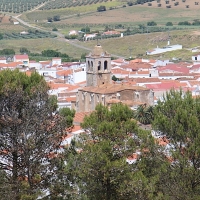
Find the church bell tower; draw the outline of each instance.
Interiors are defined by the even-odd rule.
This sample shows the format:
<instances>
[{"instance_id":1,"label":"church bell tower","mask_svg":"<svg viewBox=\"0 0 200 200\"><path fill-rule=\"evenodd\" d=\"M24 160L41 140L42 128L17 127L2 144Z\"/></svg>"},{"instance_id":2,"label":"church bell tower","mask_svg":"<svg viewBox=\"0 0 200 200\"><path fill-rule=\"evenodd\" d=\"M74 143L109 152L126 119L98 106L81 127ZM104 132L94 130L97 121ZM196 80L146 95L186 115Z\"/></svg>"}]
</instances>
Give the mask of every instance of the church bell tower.
<instances>
[{"instance_id":1,"label":"church bell tower","mask_svg":"<svg viewBox=\"0 0 200 200\"><path fill-rule=\"evenodd\" d=\"M86 56L86 78L87 86L92 86L96 87L105 84L107 84L111 83L111 55L104 51L100 44L96 45L91 53L90 52L88 56Z\"/></svg>"}]
</instances>

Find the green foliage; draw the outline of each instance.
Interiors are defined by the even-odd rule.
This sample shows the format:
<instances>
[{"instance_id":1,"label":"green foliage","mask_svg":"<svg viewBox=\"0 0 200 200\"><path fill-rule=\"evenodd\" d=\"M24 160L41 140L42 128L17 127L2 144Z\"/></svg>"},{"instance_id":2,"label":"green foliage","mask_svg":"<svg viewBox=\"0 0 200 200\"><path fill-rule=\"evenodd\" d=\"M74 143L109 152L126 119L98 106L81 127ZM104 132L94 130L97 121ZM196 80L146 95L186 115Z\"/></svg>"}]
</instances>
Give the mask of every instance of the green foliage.
<instances>
[{"instance_id":1,"label":"green foliage","mask_svg":"<svg viewBox=\"0 0 200 200\"><path fill-rule=\"evenodd\" d=\"M29 54L30 52L27 48L23 47L20 48L20 53L23 54Z\"/></svg>"},{"instance_id":2,"label":"green foliage","mask_svg":"<svg viewBox=\"0 0 200 200\"><path fill-rule=\"evenodd\" d=\"M58 29L54 27L52 30L53 31L58 31Z\"/></svg>"},{"instance_id":3,"label":"green foliage","mask_svg":"<svg viewBox=\"0 0 200 200\"><path fill-rule=\"evenodd\" d=\"M49 96L49 103L52 108L53 111L56 111L58 107L58 103L57 96L56 95L53 95Z\"/></svg>"},{"instance_id":4,"label":"green foliage","mask_svg":"<svg viewBox=\"0 0 200 200\"><path fill-rule=\"evenodd\" d=\"M73 124L73 119L75 115L75 110L70 110L72 109L65 107L67 108L62 108L59 110L59 114L63 117L64 117L64 123L66 123L66 127L71 127Z\"/></svg>"},{"instance_id":5,"label":"green foliage","mask_svg":"<svg viewBox=\"0 0 200 200\"><path fill-rule=\"evenodd\" d=\"M147 22L147 26L157 26L157 23L153 21L149 21L151 22Z\"/></svg>"},{"instance_id":6,"label":"green foliage","mask_svg":"<svg viewBox=\"0 0 200 200\"><path fill-rule=\"evenodd\" d=\"M4 39L3 38L3 34L1 32L0 34L0 40Z\"/></svg>"},{"instance_id":7,"label":"green foliage","mask_svg":"<svg viewBox=\"0 0 200 200\"><path fill-rule=\"evenodd\" d=\"M59 15L55 15L54 17L53 15L53 21L60 21L60 16Z\"/></svg>"},{"instance_id":8,"label":"green foliage","mask_svg":"<svg viewBox=\"0 0 200 200\"><path fill-rule=\"evenodd\" d=\"M12 49L2 49L4 50L0 50L0 55L15 55L15 51Z\"/></svg>"},{"instance_id":9,"label":"green foliage","mask_svg":"<svg viewBox=\"0 0 200 200\"><path fill-rule=\"evenodd\" d=\"M53 22L53 18L52 17L48 17L47 20L49 22Z\"/></svg>"},{"instance_id":10,"label":"green foliage","mask_svg":"<svg viewBox=\"0 0 200 200\"><path fill-rule=\"evenodd\" d=\"M192 25L199 26L200 25L200 21L198 20L194 20L194 23L193 21Z\"/></svg>"},{"instance_id":11,"label":"green foliage","mask_svg":"<svg viewBox=\"0 0 200 200\"><path fill-rule=\"evenodd\" d=\"M97 11L100 12L106 11L106 6L100 5L102 6L97 7Z\"/></svg>"},{"instance_id":12,"label":"green foliage","mask_svg":"<svg viewBox=\"0 0 200 200\"><path fill-rule=\"evenodd\" d=\"M153 126L154 130L158 132L169 140L171 148L168 154L171 157L172 163L170 168L166 168L161 181L162 182L161 186L166 189L163 190L165 195L172 199L199 199L200 183L199 184L200 177L199 166L200 160L200 148L199 150L200 142L200 98L193 98L190 92L177 91L171 90L164 98L163 102L159 101L154 111L154 117ZM173 190L172 195L171 191Z\"/></svg>"},{"instance_id":13,"label":"green foliage","mask_svg":"<svg viewBox=\"0 0 200 200\"><path fill-rule=\"evenodd\" d=\"M187 25L185 26L190 25L191 25L191 23L187 21L183 21L185 22L179 22L178 25Z\"/></svg>"},{"instance_id":14,"label":"green foliage","mask_svg":"<svg viewBox=\"0 0 200 200\"><path fill-rule=\"evenodd\" d=\"M168 22L167 21L166 26L173 26L173 23L172 22Z\"/></svg>"},{"instance_id":15,"label":"green foliage","mask_svg":"<svg viewBox=\"0 0 200 200\"><path fill-rule=\"evenodd\" d=\"M53 115L53 108L49 101L49 97L48 92L49 88L45 80L37 73L33 73L29 76L17 70L12 71L8 70L3 70L0 74L0 114L1 118L0 123L0 151L5 153L1 154L0 165L1 170L5 171L6 179L12 190L12 199L37 199L38 195L45 189L49 187L49 182L56 169L53 159L50 155L59 148L60 143L66 127L62 123L62 117Z\"/></svg>"},{"instance_id":16,"label":"green foliage","mask_svg":"<svg viewBox=\"0 0 200 200\"><path fill-rule=\"evenodd\" d=\"M90 27L86 26L86 27L81 28L81 31L85 33L90 33Z\"/></svg>"},{"instance_id":17,"label":"green foliage","mask_svg":"<svg viewBox=\"0 0 200 200\"><path fill-rule=\"evenodd\" d=\"M113 82L114 81L118 81L119 80L114 74L112 77Z\"/></svg>"},{"instance_id":18,"label":"green foliage","mask_svg":"<svg viewBox=\"0 0 200 200\"><path fill-rule=\"evenodd\" d=\"M139 121L141 123L147 125L145 124L150 124L152 122L153 118L153 107L151 106L147 107L146 105L140 105L134 113L134 115L135 119Z\"/></svg>"},{"instance_id":19,"label":"green foliage","mask_svg":"<svg viewBox=\"0 0 200 200\"><path fill-rule=\"evenodd\" d=\"M41 52L42 54L42 56L47 57L61 57L68 58L70 57L66 54L65 53L63 54L60 52L53 50L48 49L50 50L45 50Z\"/></svg>"},{"instance_id":20,"label":"green foliage","mask_svg":"<svg viewBox=\"0 0 200 200\"><path fill-rule=\"evenodd\" d=\"M42 76L41 76L37 73L32 73L30 77L26 77L28 76L24 73L19 72L21 71L16 70L12 71L8 70L3 70L0 74L0 94L3 95L7 95L3 93L6 88L9 88L9 90L14 91L17 89L22 88L24 92L31 95L33 89L38 87L39 82L44 87L48 88L45 81Z\"/></svg>"},{"instance_id":21,"label":"green foliage","mask_svg":"<svg viewBox=\"0 0 200 200\"><path fill-rule=\"evenodd\" d=\"M82 149L82 153L76 155L73 159L75 164L73 169L77 169L75 172L75 180L78 180L79 195L82 197L84 194L89 199L104 199L108 200L123 199L137 199L139 196L143 199L147 199L148 190L143 186L147 184L145 176L132 165L128 165L126 162L126 157L139 149L142 141L149 134L146 132L139 131L136 122L132 118L132 111L127 106L120 104L113 105L109 108L99 104L91 115L85 117L83 122L81 125L88 134L83 134L78 140L79 142L74 145ZM138 185L138 181L142 183Z\"/></svg>"}]
</instances>

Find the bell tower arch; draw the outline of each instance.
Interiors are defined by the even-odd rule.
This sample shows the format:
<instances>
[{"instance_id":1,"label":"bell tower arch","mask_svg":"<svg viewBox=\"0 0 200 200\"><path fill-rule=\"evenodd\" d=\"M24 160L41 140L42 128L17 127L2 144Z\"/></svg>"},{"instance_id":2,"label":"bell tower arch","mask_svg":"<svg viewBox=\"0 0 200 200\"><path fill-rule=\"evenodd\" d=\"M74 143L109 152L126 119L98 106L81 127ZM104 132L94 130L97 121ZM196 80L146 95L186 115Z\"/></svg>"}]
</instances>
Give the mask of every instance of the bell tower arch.
<instances>
[{"instance_id":1,"label":"bell tower arch","mask_svg":"<svg viewBox=\"0 0 200 200\"><path fill-rule=\"evenodd\" d=\"M111 55L104 51L100 44L96 45L91 53L90 52L88 56L86 56L86 78L87 86L92 86L96 87L101 85L111 83Z\"/></svg>"}]
</instances>

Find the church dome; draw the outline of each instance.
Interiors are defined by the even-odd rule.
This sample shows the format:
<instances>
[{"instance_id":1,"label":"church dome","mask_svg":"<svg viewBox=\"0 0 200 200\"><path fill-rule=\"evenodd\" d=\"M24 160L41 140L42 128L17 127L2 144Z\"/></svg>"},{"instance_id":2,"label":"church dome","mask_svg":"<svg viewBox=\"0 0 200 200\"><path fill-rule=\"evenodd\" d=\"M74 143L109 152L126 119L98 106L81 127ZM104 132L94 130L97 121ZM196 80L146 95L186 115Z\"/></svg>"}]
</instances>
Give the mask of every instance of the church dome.
<instances>
[{"instance_id":1,"label":"church dome","mask_svg":"<svg viewBox=\"0 0 200 200\"><path fill-rule=\"evenodd\" d=\"M100 46L99 44L95 46L91 53L91 56L103 56L101 55L105 56L103 55L109 55L106 51L105 53L101 45Z\"/></svg>"}]
</instances>

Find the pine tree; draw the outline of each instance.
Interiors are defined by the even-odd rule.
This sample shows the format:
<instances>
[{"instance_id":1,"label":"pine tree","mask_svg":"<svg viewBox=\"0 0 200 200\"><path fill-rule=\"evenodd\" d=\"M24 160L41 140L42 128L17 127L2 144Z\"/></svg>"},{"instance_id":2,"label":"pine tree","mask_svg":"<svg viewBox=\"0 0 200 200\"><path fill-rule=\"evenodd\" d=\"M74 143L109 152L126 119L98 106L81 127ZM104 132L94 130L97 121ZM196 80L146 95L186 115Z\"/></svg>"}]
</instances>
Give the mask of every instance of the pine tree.
<instances>
[{"instance_id":1,"label":"pine tree","mask_svg":"<svg viewBox=\"0 0 200 200\"><path fill-rule=\"evenodd\" d=\"M7 70L0 72L0 159L0 167L5 173L6 178L11 187L12 199L36 199L41 191L48 188L52 178L54 175L55 166L53 161L57 154L62 137L65 132L65 124L62 123L63 118L61 116L53 114L54 108L49 102L48 89L49 89L44 79L38 74L34 72L31 76L27 76L23 73L16 70L12 71Z\"/></svg>"}]
</instances>

